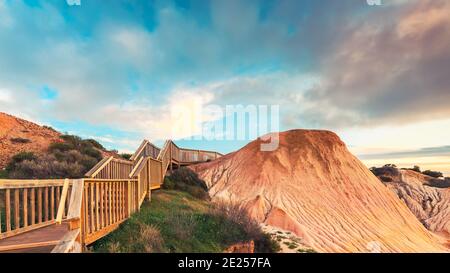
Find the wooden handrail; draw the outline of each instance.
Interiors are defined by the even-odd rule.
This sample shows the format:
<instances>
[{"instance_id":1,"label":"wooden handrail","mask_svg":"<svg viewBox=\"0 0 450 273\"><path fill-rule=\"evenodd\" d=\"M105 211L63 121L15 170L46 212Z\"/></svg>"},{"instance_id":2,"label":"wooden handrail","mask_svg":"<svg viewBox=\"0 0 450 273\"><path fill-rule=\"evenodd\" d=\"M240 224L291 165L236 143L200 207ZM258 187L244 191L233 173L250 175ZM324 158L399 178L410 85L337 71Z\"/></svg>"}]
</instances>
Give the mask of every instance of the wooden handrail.
<instances>
[{"instance_id":1,"label":"wooden handrail","mask_svg":"<svg viewBox=\"0 0 450 273\"><path fill-rule=\"evenodd\" d=\"M148 159L144 159L144 157L141 157L137 164L134 167L131 172L129 176L129 178L131 178L135 176L137 171L141 165L144 160L146 161Z\"/></svg>"},{"instance_id":2,"label":"wooden handrail","mask_svg":"<svg viewBox=\"0 0 450 273\"><path fill-rule=\"evenodd\" d=\"M84 175L87 177L94 177L108 164L113 160L113 156L109 156L111 157L104 158L99 162L89 171Z\"/></svg>"},{"instance_id":3,"label":"wooden handrail","mask_svg":"<svg viewBox=\"0 0 450 273\"><path fill-rule=\"evenodd\" d=\"M143 140L143 141L136 152L130 157L130 160L134 161L145 148L145 146L150 142L147 140Z\"/></svg>"}]
</instances>

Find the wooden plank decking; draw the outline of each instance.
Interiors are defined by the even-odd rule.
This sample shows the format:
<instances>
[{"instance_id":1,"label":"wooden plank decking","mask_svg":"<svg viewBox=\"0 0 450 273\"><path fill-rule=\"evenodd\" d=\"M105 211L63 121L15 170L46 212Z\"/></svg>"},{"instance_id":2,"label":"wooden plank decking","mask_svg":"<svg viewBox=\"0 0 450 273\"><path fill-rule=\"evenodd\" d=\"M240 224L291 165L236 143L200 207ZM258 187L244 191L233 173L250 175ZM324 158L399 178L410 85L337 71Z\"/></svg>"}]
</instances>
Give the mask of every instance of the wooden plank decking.
<instances>
[{"instance_id":1,"label":"wooden plank decking","mask_svg":"<svg viewBox=\"0 0 450 273\"><path fill-rule=\"evenodd\" d=\"M38 229L1 240L0 241L0 253L50 253L57 243L62 239L69 229L68 224L64 223L60 225L53 225Z\"/></svg>"}]
</instances>

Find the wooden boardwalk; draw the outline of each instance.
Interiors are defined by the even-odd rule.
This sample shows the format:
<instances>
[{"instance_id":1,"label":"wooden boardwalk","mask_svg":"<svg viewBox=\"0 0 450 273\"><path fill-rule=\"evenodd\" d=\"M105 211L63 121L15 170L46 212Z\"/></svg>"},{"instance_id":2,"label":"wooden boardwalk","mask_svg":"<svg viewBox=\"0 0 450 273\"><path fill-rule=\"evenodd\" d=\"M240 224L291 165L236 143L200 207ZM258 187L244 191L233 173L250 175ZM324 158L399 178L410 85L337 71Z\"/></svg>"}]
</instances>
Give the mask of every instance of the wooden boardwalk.
<instances>
[{"instance_id":1,"label":"wooden boardwalk","mask_svg":"<svg viewBox=\"0 0 450 273\"><path fill-rule=\"evenodd\" d=\"M50 253L52 250L59 242L62 239L69 229L68 224L64 223L60 225L53 225L38 229L34 230L1 240L0 241L0 253Z\"/></svg>"},{"instance_id":2,"label":"wooden boardwalk","mask_svg":"<svg viewBox=\"0 0 450 273\"><path fill-rule=\"evenodd\" d=\"M4 206L0 206L0 253L68 253L79 252L85 249L87 245L91 244L115 230L134 213L138 211L145 199L151 200L151 192L160 188L167 173L179 167L214 160L223 155L215 152L180 148L170 140L165 142L164 146L160 149L145 139L130 160L119 159L111 157L103 159L87 173L85 179L23 180L0 180L0 202L4 202Z\"/></svg>"}]
</instances>

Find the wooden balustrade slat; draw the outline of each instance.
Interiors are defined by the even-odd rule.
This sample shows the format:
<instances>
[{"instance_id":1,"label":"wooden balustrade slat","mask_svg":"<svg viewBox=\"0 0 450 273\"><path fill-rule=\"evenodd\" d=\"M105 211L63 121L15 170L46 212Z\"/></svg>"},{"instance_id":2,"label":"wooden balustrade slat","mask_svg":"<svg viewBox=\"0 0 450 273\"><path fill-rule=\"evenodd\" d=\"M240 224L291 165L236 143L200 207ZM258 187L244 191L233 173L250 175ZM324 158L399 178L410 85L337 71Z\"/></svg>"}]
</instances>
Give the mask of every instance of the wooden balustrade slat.
<instances>
[{"instance_id":1,"label":"wooden balustrade slat","mask_svg":"<svg viewBox=\"0 0 450 273\"><path fill-rule=\"evenodd\" d=\"M66 209L64 211L64 216L67 216L69 209L70 203L72 192L71 188L73 187L69 186L69 189L67 193L66 204Z\"/></svg>"},{"instance_id":2,"label":"wooden balustrade slat","mask_svg":"<svg viewBox=\"0 0 450 273\"><path fill-rule=\"evenodd\" d=\"M98 199L99 199L98 203L99 211L99 221L98 219L99 225L99 229L102 229L103 227L103 214L102 209L103 211L103 206L102 199L103 201L102 194L102 187L103 183L97 183L98 185L97 190L98 188Z\"/></svg>"},{"instance_id":3,"label":"wooden balustrade slat","mask_svg":"<svg viewBox=\"0 0 450 273\"><path fill-rule=\"evenodd\" d=\"M108 225L107 220L108 217L107 212L108 204L107 199L108 201L107 192L107 183L105 183L104 182L102 191L103 193L103 218L102 218L104 226L105 228Z\"/></svg>"},{"instance_id":4,"label":"wooden balustrade slat","mask_svg":"<svg viewBox=\"0 0 450 273\"><path fill-rule=\"evenodd\" d=\"M42 188L38 188L38 223L41 223L43 220L42 201L43 188L42 190Z\"/></svg>"},{"instance_id":5,"label":"wooden balustrade slat","mask_svg":"<svg viewBox=\"0 0 450 273\"><path fill-rule=\"evenodd\" d=\"M99 209L99 183L95 183L95 210L96 226L96 230L100 230L100 226Z\"/></svg>"},{"instance_id":6,"label":"wooden balustrade slat","mask_svg":"<svg viewBox=\"0 0 450 273\"><path fill-rule=\"evenodd\" d=\"M5 212L6 230L7 232L11 231L11 208L10 193L10 189L6 189L5 192Z\"/></svg>"},{"instance_id":7,"label":"wooden balustrade slat","mask_svg":"<svg viewBox=\"0 0 450 273\"><path fill-rule=\"evenodd\" d=\"M49 221L49 192L48 187L45 187L44 190L44 216L45 222Z\"/></svg>"},{"instance_id":8,"label":"wooden balustrade slat","mask_svg":"<svg viewBox=\"0 0 450 273\"><path fill-rule=\"evenodd\" d=\"M50 189L50 218L51 220L55 219L55 189L56 188L52 187Z\"/></svg>"},{"instance_id":9,"label":"wooden balustrade slat","mask_svg":"<svg viewBox=\"0 0 450 273\"><path fill-rule=\"evenodd\" d=\"M121 182L117 183L116 188L116 203L117 205L116 204L117 210L117 221L120 221L121 220L120 201L120 183Z\"/></svg>"},{"instance_id":10,"label":"wooden balustrade slat","mask_svg":"<svg viewBox=\"0 0 450 273\"><path fill-rule=\"evenodd\" d=\"M58 210L59 208L61 196L61 191L62 187L56 187L56 206Z\"/></svg>"},{"instance_id":11,"label":"wooden balustrade slat","mask_svg":"<svg viewBox=\"0 0 450 273\"><path fill-rule=\"evenodd\" d=\"M122 220L122 216L123 217L121 209L122 209L121 198L122 198L121 193L122 193L121 188L122 184L120 181L117 186L118 194L118 209L119 221Z\"/></svg>"},{"instance_id":12,"label":"wooden balustrade slat","mask_svg":"<svg viewBox=\"0 0 450 273\"><path fill-rule=\"evenodd\" d=\"M26 227L28 226L28 189L26 188L24 189L23 190L23 226Z\"/></svg>"},{"instance_id":13,"label":"wooden balustrade slat","mask_svg":"<svg viewBox=\"0 0 450 273\"><path fill-rule=\"evenodd\" d=\"M20 189L15 189L14 192L14 219L15 229L19 229L20 227L20 193Z\"/></svg>"},{"instance_id":14,"label":"wooden balustrade slat","mask_svg":"<svg viewBox=\"0 0 450 273\"><path fill-rule=\"evenodd\" d=\"M120 201L121 197L120 195L121 193L120 188L121 182L119 182L119 184L118 182L116 186L117 196L116 200L117 206L116 204L117 210L117 221L120 221L122 217L121 212L121 206Z\"/></svg>"},{"instance_id":15,"label":"wooden balustrade slat","mask_svg":"<svg viewBox=\"0 0 450 273\"><path fill-rule=\"evenodd\" d=\"M85 234L90 234L91 232L90 224L89 211L89 204L88 199L89 201L88 190L88 185L90 184L85 184L84 191L84 220Z\"/></svg>"},{"instance_id":16,"label":"wooden balustrade slat","mask_svg":"<svg viewBox=\"0 0 450 273\"><path fill-rule=\"evenodd\" d=\"M125 183L121 183L121 207L122 219L126 218L125 217L125 208L126 210L125 203Z\"/></svg>"},{"instance_id":17,"label":"wooden balustrade slat","mask_svg":"<svg viewBox=\"0 0 450 273\"><path fill-rule=\"evenodd\" d=\"M36 221L35 216L36 218L35 203L35 188L31 188L30 193L31 212L30 219L31 225L35 225Z\"/></svg>"},{"instance_id":18,"label":"wooden balustrade slat","mask_svg":"<svg viewBox=\"0 0 450 273\"><path fill-rule=\"evenodd\" d=\"M90 197L89 201L90 200L89 204L90 208L90 212L91 232L92 232L96 231L95 227L94 210L94 205L93 207L94 199L94 188L93 183L89 183L89 188L90 192L89 193Z\"/></svg>"}]
</instances>

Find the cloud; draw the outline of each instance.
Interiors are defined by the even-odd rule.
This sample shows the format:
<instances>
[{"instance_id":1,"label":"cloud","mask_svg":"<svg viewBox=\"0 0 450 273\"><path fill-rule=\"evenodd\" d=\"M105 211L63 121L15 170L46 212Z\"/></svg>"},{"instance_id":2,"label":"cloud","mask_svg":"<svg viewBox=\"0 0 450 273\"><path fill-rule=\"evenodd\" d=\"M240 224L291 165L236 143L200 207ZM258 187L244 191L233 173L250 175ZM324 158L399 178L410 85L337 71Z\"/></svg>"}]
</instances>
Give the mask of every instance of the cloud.
<instances>
[{"instance_id":1,"label":"cloud","mask_svg":"<svg viewBox=\"0 0 450 273\"><path fill-rule=\"evenodd\" d=\"M13 99L10 91L5 89L0 89L0 102L5 104L9 104L13 102Z\"/></svg>"},{"instance_id":2,"label":"cloud","mask_svg":"<svg viewBox=\"0 0 450 273\"><path fill-rule=\"evenodd\" d=\"M362 119L356 115L353 119L346 119L348 125L355 124L369 125L394 122L403 123L413 122L424 119L449 117L450 112L448 105L450 98L450 78L446 75L450 68L450 53L448 49L450 45L450 5L448 1L416 1L410 5L394 8L389 18L384 18L380 14L376 13L367 17L366 21L351 28L347 33L347 39L337 44L331 55L324 55L322 75L326 82L320 87L310 91L310 95L313 100L326 103L330 102L341 109L351 109L359 113Z\"/></svg>"},{"instance_id":3,"label":"cloud","mask_svg":"<svg viewBox=\"0 0 450 273\"><path fill-rule=\"evenodd\" d=\"M143 137L162 139L171 136L182 137L191 133L181 129L174 133L170 125L173 121L170 109L209 104L280 104L282 129L301 127L339 129L357 126L374 127L389 123L412 123L423 120L448 117L450 56L449 3L443 0L405 1L388 1L384 7L371 7L359 1L332 1L325 7L312 1L237 1L185 2L182 7L175 1L112 1L107 5L102 1L86 1L81 7L73 8L61 3L42 1L32 7L21 1L0 1L0 110L41 121L82 122L95 126L107 126L135 134L136 139ZM50 100L43 100L39 89L46 85L59 93ZM177 120L179 124L193 124L192 112ZM200 121L210 121L215 117L203 116ZM197 133L199 127L195 125L192 133ZM114 137L117 143L124 138Z\"/></svg>"},{"instance_id":4,"label":"cloud","mask_svg":"<svg viewBox=\"0 0 450 273\"><path fill-rule=\"evenodd\" d=\"M450 146L441 146L439 147L432 147L424 148L416 150L412 150L399 152L391 152L387 153L375 154L360 155L359 158L363 160L376 159L406 158L419 157L427 157L446 156L450 156Z\"/></svg>"}]
</instances>

